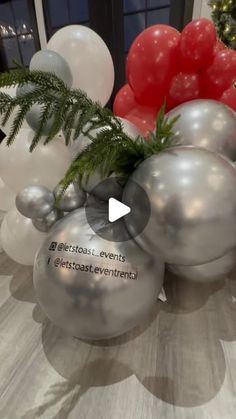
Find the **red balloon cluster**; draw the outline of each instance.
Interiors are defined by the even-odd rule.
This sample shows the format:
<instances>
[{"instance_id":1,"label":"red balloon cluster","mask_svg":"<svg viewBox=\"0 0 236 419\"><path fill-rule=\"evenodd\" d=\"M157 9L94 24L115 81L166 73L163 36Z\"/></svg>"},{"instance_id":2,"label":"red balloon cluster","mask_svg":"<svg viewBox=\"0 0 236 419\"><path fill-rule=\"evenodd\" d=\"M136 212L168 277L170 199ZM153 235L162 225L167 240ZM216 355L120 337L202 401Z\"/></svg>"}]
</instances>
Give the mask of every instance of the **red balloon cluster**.
<instances>
[{"instance_id":1,"label":"red balloon cluster","mask_svg":"<svg viewBox=\"0 0 236 419\"><path fill-rule=\"evenodd\" d=\"M154 25L144 30L134 41L128 54L126 70L128 83L120 89L116 96L114 103L114 114L125 118L137 125L145 136L155 128L156 116L166 98L167 111L186 101L201 98L215 99L224 102L236 111L236 90L234 86L236 79L236 52L227 48L217 37L216 30L213 22L205 18L201 18L188 24L181 33L172 27L165 25Z\"/></svg>"}]
</instances>

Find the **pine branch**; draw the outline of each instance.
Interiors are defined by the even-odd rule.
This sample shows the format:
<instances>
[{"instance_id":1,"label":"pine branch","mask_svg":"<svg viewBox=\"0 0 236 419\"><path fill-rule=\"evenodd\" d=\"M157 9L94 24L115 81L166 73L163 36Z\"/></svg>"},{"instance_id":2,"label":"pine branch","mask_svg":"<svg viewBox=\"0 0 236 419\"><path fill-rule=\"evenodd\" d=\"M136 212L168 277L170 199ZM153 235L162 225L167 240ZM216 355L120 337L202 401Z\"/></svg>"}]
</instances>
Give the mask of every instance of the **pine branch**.
<instances>
[{"instance_id":1,"label":"pine branch","mask_svg":"<svg viewBox=\"0 0 236 419\"><path fill-rule=\"evenodd\" d=\"M66 190L70 183L75 181L81 184L82 178L88 177L95 172L98 171L102 177L106 177L113 173L128 178L142 161L154 154L158 153L169 147L173 146L174 140L174 135L172 131L175 123L178 120L179 116L170 120L164 116L165 112L165 103L161 109L157 118L156 128L156 132L151 134L148 141L141 137L135 139L131 138L117 127L113 127L113 129L105 128L99 131L96 136L81 154L73 161L62 182L63 190Z\"/></svg>"},{"instance_id":2,"label":"pine branch","mask_svg":"<svg viewBox=\"0 0 236 419\"><path fill-rule=\"evenodd\" d=\"M103 177L108 176L112 173L126 177L130 176L137 166L145 159L173 145L173 127L178 117L170 120L165 117L165 103L161 109L157 118L155 133L151 133L147 141L142 136L134 139L124 132L121 120L113 115L109 109L104 108L97 102L93 102L85 93L78 89L69 89L55 74L18 68L15 72L0 74L0 87L32 84L34 88L14 98L0 92L0 110L5 122L9 119L15 107L19 108L7 141L8 145L13 142L28 111L36 104L41 107L39 126L30 146L30 151L34 150L43 135L43 128L48 122L49 132L43 144L46 144L51 141L59 130L64 131L66 144L75 139L82 133L92 141L83 152L73 161L62 182L63 187L62 192L68 187L70 183L75 181L80 183L82 179L88 178L93 172L99 172Z\"/></svg>"}]
</instances>

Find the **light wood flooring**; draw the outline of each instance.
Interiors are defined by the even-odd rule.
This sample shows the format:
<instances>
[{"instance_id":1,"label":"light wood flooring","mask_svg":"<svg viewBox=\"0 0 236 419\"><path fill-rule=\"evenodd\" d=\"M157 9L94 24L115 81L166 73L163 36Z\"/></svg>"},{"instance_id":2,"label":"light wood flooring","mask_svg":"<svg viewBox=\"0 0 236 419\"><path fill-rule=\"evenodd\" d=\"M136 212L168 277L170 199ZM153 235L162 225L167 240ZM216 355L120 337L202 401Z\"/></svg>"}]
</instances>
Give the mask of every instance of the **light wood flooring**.
<instances>
[{"instance_id":1,"label":"light wood flooring","mask_svg":"<svg viewBox=\"0 0 236 419\"><path fill-rule=\"evenodd\" d=\"M1 252L0 257L0 419L153 419L236 419L236 281L231 274L231 279L202 286L170 278L166 282L167 303L158 302L148 321L125 336L106 342L91 344L72 338L50 323L45 317L36 302L32 282L32 268L23 267L11 261L5 254Z\"/></svg>"}]
</instances>

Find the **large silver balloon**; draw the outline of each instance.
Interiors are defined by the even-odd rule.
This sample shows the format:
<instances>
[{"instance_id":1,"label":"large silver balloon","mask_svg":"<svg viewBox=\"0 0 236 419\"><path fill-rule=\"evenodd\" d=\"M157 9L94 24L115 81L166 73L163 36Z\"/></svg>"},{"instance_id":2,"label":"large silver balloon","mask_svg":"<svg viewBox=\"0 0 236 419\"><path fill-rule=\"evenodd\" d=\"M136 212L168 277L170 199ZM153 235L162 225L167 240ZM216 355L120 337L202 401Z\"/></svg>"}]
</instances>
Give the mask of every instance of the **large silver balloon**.
<instances>
[{"instance_id":1,"label":"large silver balloon","mask_svg":"<svg viewBox=\"0 0 236 419\"><path fill-rule=\"evenodd\" d=\"M43 232L48 232L51 228L59 219L63 217L64 213L61 211L55 208L50 212L50 213L45 216L41 218L32 219L32 222L35 228L40 231Z\"/></svg>"},{"instance_id":2,"label":"large silver balloon","mask_svg":"<svg viewBox=\"0 0 236 419\"><path fill-rule=\"evenodd\" d=\"M61 198L60 201L57 206L60 210L67 212L73 211L73 210L81 207L84 205L86 198L86 193L75 183L71 183ZM55 197L57 198L60 194L62 190L62 186L60 184L55 188L54 193Z\"/></svg>"},{"instance_id":3,"label":"large silver balloon","mask_svg":"<svg viewBox=\"0 0 236 419\"><path fill-rule=\"evenodd\" d=\"M37 131L40 125L40 121L42 113L42 105L34 104L27 113L25 118L28 124L33 131ZM30 93L34 91L36 87L31 83L27 83L22 86L18 86L16 92L16 96L22 96L25 94ZM50 117L44 125L42 132L43 135L48 135L54 122L54 118Z\"/></svg>"},{"instance_id":4,"label":"large silver balloon","mask_svg":"<svg viewBox=\"0 0 236 419\"><path fill-rule=\"evenodd\" d=\"M29 65L30 70L39 70L47 72L51 72L64 81L64 82L68 87L72 87L72 74L69 66L65 59L61 55L54 51L48 49L46 50L41 50L35 53L32 58L30 62L30 67Z\"/></svg>"},{"instance_id":5,"label":"large silver balloon","mask_svg":"<svg viewBox=\"0 0 236 419\"><path fill-rule=\"evenodd\" d=\"M84 209L82 208L71 213L58 222L52 229L38 253L34 264L34 284L38 301L47 315L54 323L74 336L87 339L98 339L109 338L124 333L136 325L146 317L156 300L163 282L164 266L163 262L159 257L153 258L142 250L133 240L121 242L106 241L94 233L87 223ZM113 233L113 224L109 223L106 227Z\"/></svg>"},{"instance_id":6,"label":"large silver balloon","mask_svg":"<svg viewBox=\"0 0 236 419\"><path fill-rule=\"evenodd\" d=\"M163 254L164 259L168 264L187 265L196 265L205 263L220 257L236 246L236 169L233 163L218 154L202 149L189 146L175 147L149 158L142 163L134 173L131 179L140 185L146 192L150 200L151 208L151 216L146 227L140 235L135 238L143 248L154 255L159 251ZM124 191L124 202L131 206L133 202L138 202L137 191L132 183L128 182ZM132 235L136 232L138 226L134 224L134 220L130 217L128 227Z\"/></svg>"},{"instance_id":7,"label":"large silver balloon","mask_svg":"<svg viewBox=\"0 0 236 419\"><path fill-rule=\"evenodd\" d=\"M226 275L232 271L236 264L236 253L235 249L222 257L210 262L200 265L191 266L177 265L168 265L168 269L176 275L182 278L190 281L199 282L207 282L219 280L224 279Z\"/></svg>"},{"instance_id":8,"label":"large silver balloon","mask_svg":"<svg viewBox=\"0 0 236 419\"><path fill-rule=\"evenodd\" d=\"M25 187L22 191L17 194L16 199L16 206L19 212L26 217L31 219L36 218L40 218L45 216L51 212L54 206L55 200L53 193L43 186L33 185Z\"/></svg>"},{"instance_id":9,"label":"large silver balloon","mask_svg":"<svg viewBox=\"0 0 236 419\"><path fill-rule=\"evenodd\" d=\"M180 117L174 126L173 131L175 134L175 139L178 144L185 145L192 145L200 147L223 154L233 161L236 159L236 117L234 111L224 104L213 100L200 99L184 103L169 112L167 116L172 118L180 114Z\"/></svg>"}]
</instances>

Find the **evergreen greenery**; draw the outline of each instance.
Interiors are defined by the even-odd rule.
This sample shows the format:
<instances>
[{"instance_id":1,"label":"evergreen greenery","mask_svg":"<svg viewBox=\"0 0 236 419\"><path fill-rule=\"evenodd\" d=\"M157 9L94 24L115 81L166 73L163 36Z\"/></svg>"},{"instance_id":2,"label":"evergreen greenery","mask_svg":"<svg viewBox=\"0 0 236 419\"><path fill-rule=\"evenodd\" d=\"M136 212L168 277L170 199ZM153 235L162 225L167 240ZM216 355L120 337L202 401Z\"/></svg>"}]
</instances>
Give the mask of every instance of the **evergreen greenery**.
<instances>
[{"instance_id":1,"label":"evergreen greenery","mask_svg":"<svg viewBox=\"0 0 236 419\"><path fill-rule=\"evenodd\" d=\"M212 10L212 17L216 26L219 38L229 47L236 50L236 0L210 0L208 3Z\"/></svg>"},{"instance_id":2,"label":"evergreen greenery","mask_svg":"<svg viewBox=\"0 0 236 419\"><path fill-rule=\"evenodd\" d=\"M107 176L114 172L127 178L144 159L173 145L173 135L172 130L177 118L169 120L164 117L165 109L165 103L161 109L157 118L156 132L151 134L147 141L141 136L135 140L124 132L121 121L107 108L102 108L100 104L89 99L85 93L78 89L69 89L55 74L38 71L31 71L20 67L14 72L0 74L0 87L33 85L33 89L25 89L24 93L13 98L5 93L0 92L0 113L3 119L3 125L6 123L14 109L18 109L11 131L7 139L9 147L15 139L22 125L26 115L33 105L37 104L41 105L41 113L39 127L35 134L29 150L33 151L42 137L45 145L52 140L59 131L63 130L66 144L74 140L82 133L90 138L91 142L83 152L73 161L62 182L64 191L72 181L81 181L82 176L89 176L97 170L102 176ZM47 136L43 138L43 127L50 117L54 121ZM101 129L94 135L93 129Z\"/></svg>"}]
</instances>

